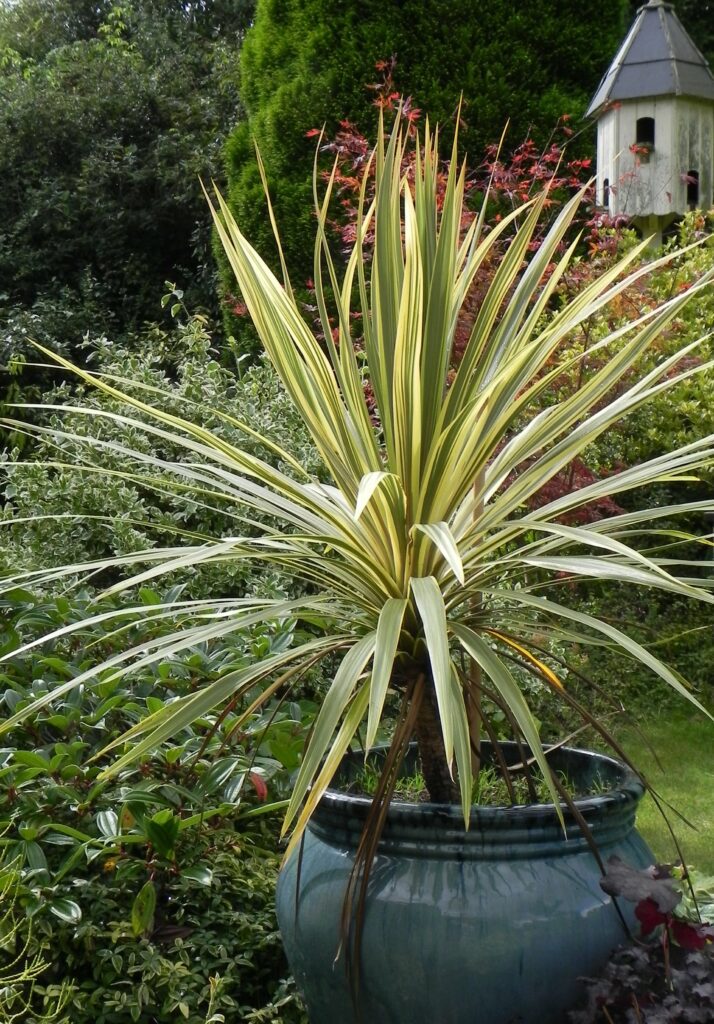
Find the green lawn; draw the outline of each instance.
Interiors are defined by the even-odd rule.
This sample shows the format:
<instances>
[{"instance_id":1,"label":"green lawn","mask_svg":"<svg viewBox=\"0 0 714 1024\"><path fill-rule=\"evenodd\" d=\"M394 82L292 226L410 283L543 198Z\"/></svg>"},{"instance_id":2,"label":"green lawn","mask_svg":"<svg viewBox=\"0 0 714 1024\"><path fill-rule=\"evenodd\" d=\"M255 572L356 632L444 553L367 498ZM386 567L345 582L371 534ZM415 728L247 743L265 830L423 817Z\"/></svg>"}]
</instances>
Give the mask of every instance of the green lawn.
<instances>
[{"instance_id":1,"label":"green lawn","mask_svg":"<svg viewBox=\"0 0 714 1024\"><path fill-rule=\"evenodd\" d=\"M689 827L674 815L670 815L687 863L706 873L714 874L714 723L698 713L679 712L673 715L659 717L642 724L641 728L655 750L664 771L660 770L652 754L639 736L632 730L622 730L621 737L625 748L636 765L644 772L655 789L695 826L696 830ZM664 822L651 798L647 795L638 814L638 828L661 861L674 861L678 857Z\"/></svg>"}]
</instances>

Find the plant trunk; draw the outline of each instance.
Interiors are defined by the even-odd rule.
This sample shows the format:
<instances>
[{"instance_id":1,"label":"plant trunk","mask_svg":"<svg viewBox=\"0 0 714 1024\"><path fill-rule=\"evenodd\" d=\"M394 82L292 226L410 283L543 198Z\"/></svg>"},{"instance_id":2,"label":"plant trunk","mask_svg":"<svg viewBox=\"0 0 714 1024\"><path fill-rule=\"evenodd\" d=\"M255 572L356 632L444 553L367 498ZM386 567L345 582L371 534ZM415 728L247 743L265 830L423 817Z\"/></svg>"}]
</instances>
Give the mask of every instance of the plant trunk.
<instances>
[{"instance_id":1,"label":"plant trunk","mask_svg":"<svg viewBox=\"0 0 714 1024\"><path fill-rule=\"evenodd\" d=\"M425 684L416 722L415 731L423 775L431 801L437 803L458 803L459 797L457 785L451 777L446 760L442 729L440 723L433 684L429 679Z\"/></svg>"}]
</instances>

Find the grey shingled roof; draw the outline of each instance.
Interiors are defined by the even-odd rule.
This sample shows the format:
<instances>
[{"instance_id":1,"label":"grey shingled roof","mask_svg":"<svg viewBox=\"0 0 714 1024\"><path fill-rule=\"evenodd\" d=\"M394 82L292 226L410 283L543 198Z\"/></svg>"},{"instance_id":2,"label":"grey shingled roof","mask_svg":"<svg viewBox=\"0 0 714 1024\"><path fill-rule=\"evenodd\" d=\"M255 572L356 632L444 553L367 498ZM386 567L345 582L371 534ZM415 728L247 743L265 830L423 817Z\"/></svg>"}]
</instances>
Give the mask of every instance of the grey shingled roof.
<instances>
[{"instance_id":1,"label":"grey shingled roof","mask_svg":"<svg viewBox=\"0 0 714 1024\"><path fill-rule=\"evenodd\" d=\"M714 100L714 77L705 59L686 32L676 15L672 4L659 0L652 0L639 9L635 20L612 64L603 78L588 108L587 116L597 113L604 105L617 101L664 95L687 96Z\"/></svg>"}]
</instances>

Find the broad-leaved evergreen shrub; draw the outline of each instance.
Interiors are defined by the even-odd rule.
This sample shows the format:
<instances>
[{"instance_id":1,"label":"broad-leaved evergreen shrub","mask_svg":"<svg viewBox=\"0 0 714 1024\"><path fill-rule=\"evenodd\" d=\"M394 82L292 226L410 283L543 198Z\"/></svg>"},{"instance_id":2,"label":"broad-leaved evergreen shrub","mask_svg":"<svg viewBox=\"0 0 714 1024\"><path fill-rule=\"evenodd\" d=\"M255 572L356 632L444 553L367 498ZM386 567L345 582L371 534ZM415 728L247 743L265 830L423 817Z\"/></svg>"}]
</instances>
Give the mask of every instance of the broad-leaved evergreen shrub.
<instances>
[{"instance_id":1,"label":"broad-leaved evergreen shrub","mask_svg":"<svg viewBox=\"0 0 714 1024\"><path fill-rule=\"evenodd\" d=\"M73 1024L176 1024L204 1024L213 984L213 1009L232 1020L302 1024L303 1018L287 976L273 911L273 894L279 861L277 832L290 772L296 768L315 705L308 699L309 679L288 704L275 704L234 729L240 707L228 704L176 734L153 754L105 783L97 777L112 755L92 758L128 727L165 704L290 643L294 624L285 622L269 629L245 630L195 648L117 681L107 673L44 708L33 720L7 733L0 755L0 842L19 875L18 904L22 909L16 942L49 964L38 977L31 1003L37 1013L55 1000L63 983L73 988L65 1019ZM95 611L89 596L38 600L20 590L1 598L0 650L12 656L3 665L0 700L5 718L118 650L125 642L148 644L170 632L172 625L154 613L163 596L147 589L140 595L147 611L143 620L118 635L89 620ZM49 629L78 625L48 646L21 652L20 648Z\"/></svg>"},{"instance_id":2,"label":"broad-leaved evergreen shrub","mask_svg":"<svg viewBox=\"0 0 714 1024\"><path fill-rule=\"evenodd\" d=\"M76 347L86 332L111 331L115 336L158 316L160 288L167 277L180 281L194 304L210 309L214 303L214 268L210 252L211 228L198 178L221 178L221 150L226 133L241 118L234 65L243 34L252 17L253 0L191 4L135 0L119 3L54 0L19 0L0 4L0 175L6 183L0 198L0 323L8 311L57 304L56 341ZM95 304L87 302L86 280L90 279L105 317L98 318ZM62 326L63 314L72 314Z\"/></svg>"},{"instance_id":3,"label":"broad-leaved evergreen shrub","mask_svg":"<svg viewBox=\"0 0 714 1024\"><path fill-rule=\"evenodd\" d=\"M98 415L47 416L48 431L37 446L0 455L6 462L0 483L6 506L0 514L0 567L34 569L46 564L49 547L58 564L81 562L115 553L129 553L161 543L181 543L183 531L214 536L250 536L251 526L242 520L242 509L225 501L217 512L177 474L147 462L134 479L138 464L121 449L132 448L152 460L155 456L169 463L188 459L187 452L122 420L106 418L114 415L142 421L142 415L94 389L69 381L59 383L43 400L56 405L84 405ZM225 417L236 418L280 445L317 477L321 472L320 461L299 418L270 365L263 361L246 368L239 362L231 371L214 347L209 322L200 315L187 316L173 332L154 325L126 345L116 345L104 337L86 343L85 358L91 371L121 379L119 386L170 413L186 416L231 442L270 460L276 457ZM193 596L242 593L249 585L269 590L281 585L271 574L261 574L249 581L239 562L233 561L228 569L217 565L177 577ZM82 437L101 438L100 448L82 442ZM92 582L99 586L108 581L97 576ZM92 471L98 468L111 471L109 476Z\"/></svg>"}]
</instances>

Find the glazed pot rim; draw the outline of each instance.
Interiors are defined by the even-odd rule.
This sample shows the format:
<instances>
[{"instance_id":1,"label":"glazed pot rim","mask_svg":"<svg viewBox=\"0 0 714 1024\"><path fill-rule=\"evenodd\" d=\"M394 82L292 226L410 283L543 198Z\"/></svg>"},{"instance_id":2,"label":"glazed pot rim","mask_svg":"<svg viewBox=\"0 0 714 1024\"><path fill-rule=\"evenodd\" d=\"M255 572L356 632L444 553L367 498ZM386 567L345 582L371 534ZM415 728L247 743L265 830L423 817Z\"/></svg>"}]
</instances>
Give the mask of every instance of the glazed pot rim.
<instances>
[{"instance_id":1,"label":"glazed pot rim","mask_svg":"<svg viewBox=\"0 0 714 1024\"><path fill-rule=\"evenodd\" d=\"M605 792L574 798L573 802L579 813L588 822L623 811L631 813L643 795L645 788L641 780L633 770L614 757L582 748L555 745L551 747L544 746L545 753L557 754L559 760L566 759L579 762L606 775L614 783ZM471 811L471 825L480 828L528 828L534 825L561 825L556 807L553 803L516 805L473 805ZM464 831L464 816L460 805L428 802L409 802L393 799L388 810L387 817L389 825L407 825L417 818L424 825L431 822L443 829L451 826L460 831ZM364 821L373 800L369 796L346 792L335 788L328 788L322 797L316 815L323 811L329 816L347 812ZM566 822L576 822L576 817L566 804L560 804ZM351 752L345 759L346 763L362 761L364 755L360 752ZM504 749L517 747L506 742L499 745ZM485 741L482 745L485 750L491 746Z\"/></svg>"}]
</instances>

